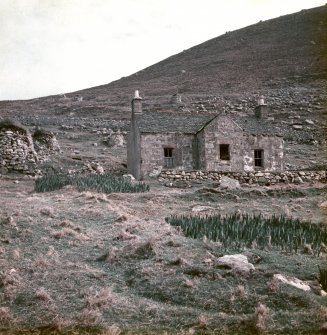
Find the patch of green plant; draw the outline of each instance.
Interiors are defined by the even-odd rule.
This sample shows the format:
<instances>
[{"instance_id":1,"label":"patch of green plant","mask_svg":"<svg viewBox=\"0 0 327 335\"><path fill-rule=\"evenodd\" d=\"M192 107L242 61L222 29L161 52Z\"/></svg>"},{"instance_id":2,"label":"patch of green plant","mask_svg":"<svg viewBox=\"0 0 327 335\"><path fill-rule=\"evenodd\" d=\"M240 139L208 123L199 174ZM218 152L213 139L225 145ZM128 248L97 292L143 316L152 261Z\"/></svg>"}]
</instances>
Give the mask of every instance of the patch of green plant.
<instances>
[{"instance_id":1,"label":"patch of green plant","mask_svg":"<svg viewBox=\"0 0 327 335\"><path fill-rule=\"evenodd\" d=\"M165 219L170 225L180 227L187 237L198 238L207 238L213 241L220 241L226 249L229 248L239 249L245 246L255 246L262 247L272 246L280 248L282 250L296 253L307 244L310 244L315 255L319 255L322 243L327 244L327 230L317 225L307 222L303 222L297 219L280 216L273 216L267 219L261 215L240 214L236 213L226 216L219 215L209 216L172 216Z\"/></svg>"},{"instance_id":2,"label":"patch of green plant","mask_svg":"<svg viewBox=\"0 0 327 335\"><path fill-rule=\"evenodd\" d=\"M142 182L133 183L128 179L123 177L119 177L113 176L109 174L97 175L89 174L91 175L82 176L63 174L50 174L43 176L35 181L35 192L44 192L57 190L63 188L64 186L71 185L77 186L79 191L92 190L103 193L111 193L115 192L122 193L131 193L144 192L149 191L149 185Z\"/></svg>"}]
</instances>

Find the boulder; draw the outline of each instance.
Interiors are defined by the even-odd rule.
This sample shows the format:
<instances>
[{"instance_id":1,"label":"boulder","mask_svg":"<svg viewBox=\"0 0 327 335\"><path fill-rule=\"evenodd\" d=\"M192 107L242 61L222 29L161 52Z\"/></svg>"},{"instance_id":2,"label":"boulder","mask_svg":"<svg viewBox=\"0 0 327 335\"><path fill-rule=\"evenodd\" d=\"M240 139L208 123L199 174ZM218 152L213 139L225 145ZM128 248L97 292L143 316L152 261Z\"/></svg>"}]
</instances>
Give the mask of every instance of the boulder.
<instances>
[{"instance_id":1,"label":"boulder","mask_svg":"<svg viewBox=\"0 0 327 335\"><path fill-rule=\"evenodd\" d=\"M130 180L131 181L135 181L135 177L131 174L124 174L123 177Z\"/></svg>"},{"instance_id":2,"label":"boulder","mask_svg":"<svg viewBox=\"0 0 327 335\"><path fill-rule=\"evenodd\" d=\"M291 286L295 287L304 291L311 291L310 286L303 281L297 278L284 275L280 274L275 274L273 277L273 278Z\"/></svg>"},{"instance_id":3,"label":"boulder","mask_svg":"<svg viewBox=\"0 0 327 335\"><path fill-rule=\"evenodd\" d=\"M327 209L327 201L325 201L323 202L318 206L321 208Z\"/></svg>"},{"instance_id":4,"label":"boulder","mask_svg":"<svg viewBox=\"0 0 327 335\"><path fill-rule=\"evenodd\" d=\"M224 176L222 176L220 182L220 187L224 189L236 189L240 188L240 184L238 180L234 179Z\"/></svg>"},{"instance_id":5,"label":"boulder","mask_svg":"<svg viewBox=\"0 0 327 335\"><path fill-rule=\"evenodd\" d=\"M247 258L245 255L241 254L235 254L233 255L226 255L218 258L217 261L217 265L221 267L227 267L232 269L238 272L247 273L251 272L251 271L255 270L255 268L253 264L249 263Z\"/></svg>"}]
</instances>

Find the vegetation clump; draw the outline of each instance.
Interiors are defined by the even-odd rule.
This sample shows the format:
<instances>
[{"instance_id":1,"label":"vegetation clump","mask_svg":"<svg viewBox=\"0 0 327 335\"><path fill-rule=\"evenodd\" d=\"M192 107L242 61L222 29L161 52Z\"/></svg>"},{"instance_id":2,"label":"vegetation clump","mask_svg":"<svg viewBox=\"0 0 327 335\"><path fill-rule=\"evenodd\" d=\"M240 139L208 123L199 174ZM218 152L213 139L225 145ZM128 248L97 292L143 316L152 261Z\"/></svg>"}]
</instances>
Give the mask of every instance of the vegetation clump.
<instances>
[{"instance_id":1,"label":"vegetation clump","mask_svg":"<svg viewBox=\"0 0 327 335\"><path fill-rule=\"evenodd\" d=\"M327 243L327 230L309 222L303 222L297 219L274 215L270 218L266 218L261 215L254 215L234 213L228 216L215 215L211 216L172 216L165 219L169 224L180 227L187 237L198 238L207 238L213 241L218 241L222 243L225 248L232 248L239 249L245 246L251 246L255 245L259 247L275 246L282 250L296 253L306 245L310 244L315 255L319 255L321 250L321 245Z\"/></svg>"},{"instance_id":2,"label":"vegetation clump","mask_svg":"<svg viewBox=\"0 0 327 335\"><path fill-rule=\"evenodd\" d=\"M142 182L133 183L130 180L123 177L119 177L113 176L109 174L97 175L92 174L84 176L70 175L69 174L57 174L50 174L43 176L35 181L35 192L45 192L57 190L69 185L77 186L79 191L94 190L98 192L105 193L111 193L115 192L122 193L133 193L144 192L149 191L149 185Z\"/></svg>"},{"instance_id":3,"label":"vegetation clump","mask_svg":"<svg viewBox=\"0 0 327 335\"><path fill-rule=\"evenodd\" d=\"M0 130L16 131L25 135L29 133L28 129L17 121L12 119L7 118L9 119L4 119L0 121Z\"/></svg>"},{"instance_id":4,"label":"vegetation clump","mask_svg":"<svg viewBox=\"0 0 327 335\"><path fill-rule=\"evenodd\" d=\"M38 127L34 132L32 136L34 140L44 141L44 139L51 137L53 137L53 133L42 128Z\"/></svg>"}]
</instances>

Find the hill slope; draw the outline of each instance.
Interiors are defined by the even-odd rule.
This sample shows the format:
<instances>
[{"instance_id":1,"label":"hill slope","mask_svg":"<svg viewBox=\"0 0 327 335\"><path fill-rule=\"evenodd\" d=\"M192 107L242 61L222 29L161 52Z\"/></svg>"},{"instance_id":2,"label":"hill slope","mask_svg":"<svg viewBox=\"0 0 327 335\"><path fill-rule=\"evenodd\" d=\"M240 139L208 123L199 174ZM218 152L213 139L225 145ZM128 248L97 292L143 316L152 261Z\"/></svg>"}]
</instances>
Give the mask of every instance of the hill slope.
<instances>
[{"instance_id":1,"label":"hill slope","mask_svg":"<svg viewBox=\"0 0 327 335\"><path fill-rule=\"evenodd\" d=\"M118 100L129 103L130 98L134 90L138 89L142 92L142 96L150 98L175 93L178 87L179 92L190 95L203 94L244 93L258 90L307 84L319 79L327 79L327 5L315 8L288 15L262 22L222 35L170 57L139 72L108 84L79 91L73 94L83 94L84 100L103 101L111 101ZM22 103L25 111L29 110L29 105L33 105L32 111L50 108L49 103L58 102L59 96L34 99L25 102L0 102L0 111L15 106L20 109ZM141 46L139 47L151 49L151 46Z\"/></svg>"},{"instance_id":2,"label":"hill slope","mask_svg":"<svg viewBox=\"0 0 327 335\"><path fill-rule=\"evenodd\" d=\"M81 91L83 95L94 95L131 93L136 88L140 89L146 95L150 96L168 93L172 94L178 85L180 91L189 94L246 91L250 89L259 89L263 87L275 87L281 85L308 82L318 79L327 79L327 6L323 6L258 23L236 31L230 32L177 54L132 75L106 85Z\"/></svg>"}]
</instances>

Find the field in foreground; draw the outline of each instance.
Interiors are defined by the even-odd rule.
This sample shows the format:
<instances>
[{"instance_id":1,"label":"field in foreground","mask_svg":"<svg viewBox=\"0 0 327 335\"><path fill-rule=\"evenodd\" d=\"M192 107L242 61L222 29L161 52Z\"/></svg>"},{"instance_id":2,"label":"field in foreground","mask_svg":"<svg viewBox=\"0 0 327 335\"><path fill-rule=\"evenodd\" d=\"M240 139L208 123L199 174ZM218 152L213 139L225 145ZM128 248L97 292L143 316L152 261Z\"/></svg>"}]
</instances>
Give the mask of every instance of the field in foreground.
<instances>
[{"instance_id":1,"label":"field in foreground","mask_svg":"<svg viewBox=\"0 0 327 335\"><path fill-rule=\"evenodd\" d=\"M90 191L79 192L73 185L54 192L34 193L34 180L3 176L1 180L0 237L0 334L231 334L322 334L326 331L327 313L327 298L321 295L317 280L319 272L318 266L325 267L325 254L319 257L310 255L310 250L300 250L297 254L269 248L245 248L240 251L254 265L254 270L245 272L219 265L217 258L236 251L227 250L218 242L213 242L205 238L196 240L184 236L181 230L166 223L164 218L175 215L250 213L268 217L274 214L281 214L320 224L324 223L324 213L319 206L325 199L326 187L322 184L281 187L244 187L238 190L222 190L214 184L198 184L186 189L167 188L151 181L150 192L132 194L112 193L107 195ZM309 292L276 280L276 274L298 278L311 287Z\"/></svg>"}]
</instances>

